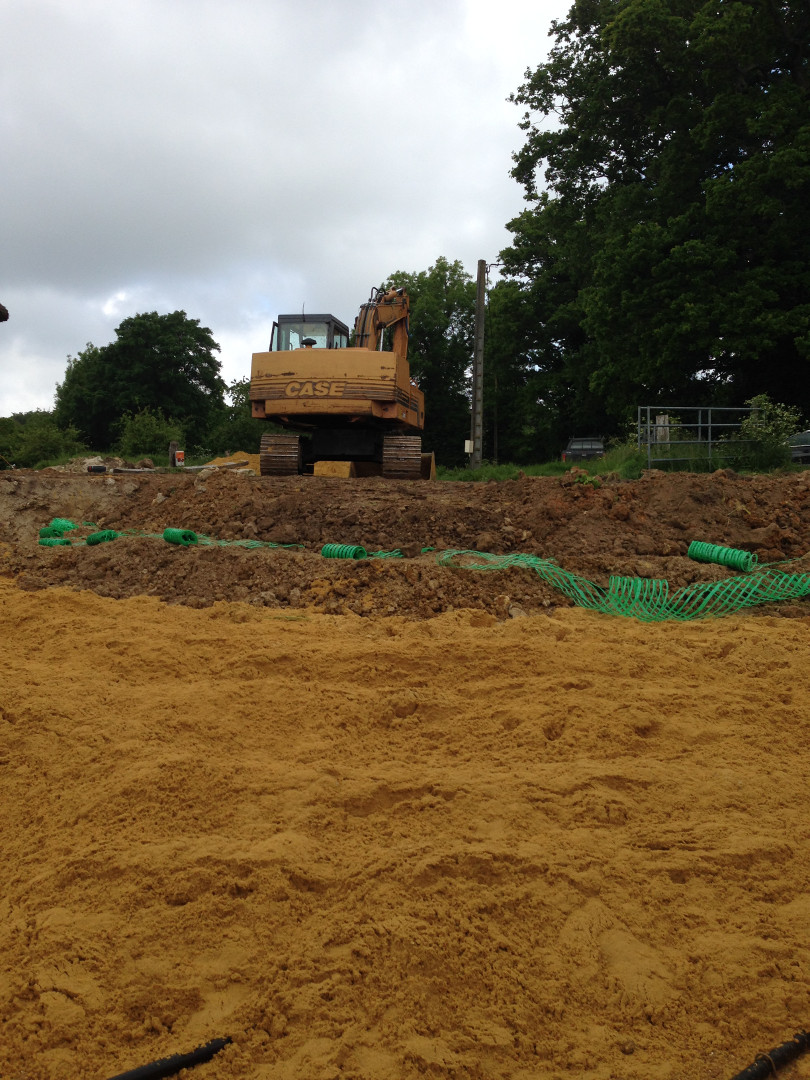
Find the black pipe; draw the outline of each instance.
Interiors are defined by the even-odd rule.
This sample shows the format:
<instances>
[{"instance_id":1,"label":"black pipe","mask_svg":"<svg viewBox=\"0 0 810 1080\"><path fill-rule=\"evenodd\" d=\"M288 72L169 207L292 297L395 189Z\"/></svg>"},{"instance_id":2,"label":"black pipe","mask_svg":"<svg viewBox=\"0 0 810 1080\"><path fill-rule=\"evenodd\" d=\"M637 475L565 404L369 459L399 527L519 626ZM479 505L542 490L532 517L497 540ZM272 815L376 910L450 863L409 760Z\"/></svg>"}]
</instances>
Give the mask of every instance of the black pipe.
<instances>
[{"instance_id":1,"label":"black pipe","mask_svg":"<svg viewBox=\"0 0 810 1080\"><path fill-rule=\"evenodd\" d=\"M182 1054L177 1054L167 1058L161 1059L114 1076L109 1080L158 1080L175 1075L182 1069L192 1067L209 1061L231 1041L230 1037L213 1039L208 1043L188 1053Z\"/></svg>"},{"instance_id":2,"label":"black pipe","mask_svg":"<svg viewBox=\"0 0 810 1080\"><path fill-rule=\"evenodd\" d=\"M810 1034L804 1030L797 1033L791 1041L782 1044L771 1050L766 1054L760 1054L752 1064L734 1076L731 1080L765 1080L775 1075L778 1068L796 1059L803 1053L810 1048Z\"/></svg>"}]
</instances>

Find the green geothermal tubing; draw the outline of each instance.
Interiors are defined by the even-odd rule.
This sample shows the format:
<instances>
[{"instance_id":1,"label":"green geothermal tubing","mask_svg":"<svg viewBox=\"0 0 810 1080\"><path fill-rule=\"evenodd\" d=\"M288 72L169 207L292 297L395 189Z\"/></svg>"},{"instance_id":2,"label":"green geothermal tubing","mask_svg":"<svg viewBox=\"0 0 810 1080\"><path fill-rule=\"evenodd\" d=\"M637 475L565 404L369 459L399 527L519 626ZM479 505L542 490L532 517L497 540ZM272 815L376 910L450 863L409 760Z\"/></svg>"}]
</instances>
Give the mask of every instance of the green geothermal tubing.
<instances>
[{"instance_id":1,"label":"green geothermal tubing","mask_svg":"<svg viewBox=\"0 0 810 1080\"><path fill-rule=\"evenodd\" d=\"M64 546L83 543L89 546L93 546L122 537L130 537L152 539L162 539L181 546L237 546L249 549L266 548L303 548L304 544L280 544L275 542L249 539L231 540L215 540L203 534L196 533L192 530L179 528L167 528L161 533L142 532L136 528L122 531L110 530L102 530L91 533L85 538L65 542ZM40 541L62 539L65 531L79 528L72 521L56 518L49 525L39 530ZM93 522L82 523L97 528ZM42 546L58 546L50 543Z\"/></svg>"},{"instance_id":2,"label":"green geothermal tubing","mask_svg":"<svg viewBox=\"0 0 810 1080\"><path fill-rule=\"evenodd\" d=\"M85 540L86 545L90 546L94 546L99 544L117 539L121 534L113 530L103 530L88 535Z\"/></svg>"},{"instance_id":3,"label":"green geothermal tubing","mask_svg":"<svg viewBox=\"0 0 810 1080\"><path fill-rule=\"evenodd\" d=\"M610 576L607 596L615 608L615 614L642 618L646 615L667 618L665 614L669 600L669 588L668 581L661 579L630 578L618 576Z\"/></svg>"},{"instance_id":4,"label":"green geothermal tubing","mask_svg":"<svg viewBox=\"0 0 810 1080\"><path fill-rule=\"evenodd\" d=\"M693 583L670 595L668 582L664 580L611 576L607 589L558 566L554 561L527 554L496 555L468 550L448 550L437 554L437 565L475 570L502 570L514 567L534 570L544 581L564 594L577 606L603 613L636 618L643 621L686 620L721 616L763 603L801 598L810 594L810 573L788 574L781 570L760 567L756 573L750 572L756 564L756 555L693 540L688 553L700 561L713 561L743 571L746 576L707 583ZM254 547L301 547L254 540L221 541L211 539L187 529L168 528L158 534L106 530L89 535L84 542L90 546L125 535L160 538L180 546L205 545ZM325 544L320 552L324 557L356 560L370 558L402 558L400 550L369 553L360 545ZM54 518L48 527L41 529L39 543L43 546L71 546L71 541L63 537L63 532L78 528L70 519Z\"/></svg>"},{"instance_id":5,"label":"green geothermal tubing","mask_svg":"<svg viewBox=\"0 0 810 1080\"><path fill-rule=\"evenodd\" d=\"M518 567L535 570L543 580L568 596L577 606L607 614L634 617L642 621L687 620L721 616L763 603L801 598L810 594L810 574L789 574L766 570L740 578L732 578L717 582L691 584L670 595L667 581L634 578L612 577L607 590L579 576L564 570L551 561L530 555L518 554L499 556L475 551L451 550L437 555L437 564L444 566L456 566L474 570L494 570Z\"/></svg>"},{"instance_id":6,"label":"green geothermal tubing","mask_svg":"<svg viewBox=\"0 0 810 1080\"><path fill-rule=\"evenodd\" d=\"M216 540L205 535L196 533L191 530L181 529L166 529L162 535L164 540L185 546L191 545L229 547L237 546L249 549L286 547L293 548L301 548L302 544L288 544L284 545L269 541L264 541L249 539L227 540L222 539Z\"/></svg>"},{"instance_id":7,"label":"green geothermal tubing","mask_svg":"<svg viewBox=\"0 0 810 1080\"><path fill-rule=\"evenodd\" d=\"M219 540L215 542L220 546L236 546L252 550L260 548L294 547L299 548L304 545L298 544L287 544L285 545L270 541L264 541L253 539L239 539L230 541L226 540Z\"/></svg>"},{"instance_id":8,"label":"green geothermal tubing","mask_svg":"<svg viewBox=\"0 0 810 1080\"><path fill-rule=\"evenodd\" d=\"M365 548L359 545L326 544L322 547L321 554L324 558L339 559L364 559L368 557Z\"/></svg>"},{"instance_id":9,"label":"green geothermal tubing","mask_svg":"<svg viewBox=\"0 0 810 1080\"><path fill-rule=\"evenodd\" d=\"M724 547L700 541L694 540L690 543L687 553L688 557L698 561L720 564L744 572L749 572L757 565L758 559L757 554L741 550Z\"/></svg>"},{"instance_id":10,"label":"green geothermal tubing","mask_svg":"<svg viewBox=\"0 0 810 1080\"><path fill-rule=\"evenodd\" d=\"M53 518L49 524L49 528L63 532L75 530L78 526L73 522L71 520L59 518Z\"/></svg>"},{"instance_id":11,"label":"green geothermal tubing","mask_svg":"<svg viewBox=\"0 0 810 1080\"><path fill-rule=\"evenodd\" d=\"M198 540L197 534L191 530L185 529L166 528L162 534L163 539L171 543L183 546L188 546L197 544Z\"/></svg>"},{"instance_id":12,"label":"green geothermal tubing","mask_svg":"<svg viewBox=\"0 0 810 1080\"><path fill-rule=\"evenodd\" d=\"M325 544L321 551L321 555L326 558L349 559L400 559L404 557L399 549L389 551L367 552L365 548L359 545Z\"/></svg>"}]
</instances>

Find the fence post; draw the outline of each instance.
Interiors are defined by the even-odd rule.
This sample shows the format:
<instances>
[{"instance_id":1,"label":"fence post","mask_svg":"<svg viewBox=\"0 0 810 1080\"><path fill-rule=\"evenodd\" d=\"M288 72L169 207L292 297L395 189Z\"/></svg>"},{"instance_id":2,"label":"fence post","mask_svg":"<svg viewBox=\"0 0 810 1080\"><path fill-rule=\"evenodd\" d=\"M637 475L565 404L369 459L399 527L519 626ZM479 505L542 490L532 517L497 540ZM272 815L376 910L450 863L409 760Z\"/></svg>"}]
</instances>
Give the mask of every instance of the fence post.
<instances>
[{"instance_id":1,"label":"fence post","mask_svg":"<svg viewBox=\"0 0 810 1080\"><path fill-rule=\"evenodd\" d=\"M712 410L710 406L708 409L708 452L709 464L711 467L712 461Z\"/></svg>"}]
</instances>

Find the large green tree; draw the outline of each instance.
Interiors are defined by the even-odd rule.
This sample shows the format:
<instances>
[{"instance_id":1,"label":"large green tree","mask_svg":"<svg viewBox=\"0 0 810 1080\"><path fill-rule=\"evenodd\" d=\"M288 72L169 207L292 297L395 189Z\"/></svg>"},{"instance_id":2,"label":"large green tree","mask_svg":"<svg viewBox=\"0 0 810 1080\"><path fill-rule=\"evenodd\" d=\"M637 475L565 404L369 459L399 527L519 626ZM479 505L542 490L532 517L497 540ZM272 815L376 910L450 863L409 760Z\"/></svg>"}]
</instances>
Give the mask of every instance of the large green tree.
<instances>
[{"instance_id":1,"label":"large green tree","mask_svg":"<svg viewBox=\"0 0 810 1080\"><path fill-rule=\"evenodd\" d=\"M124 320L116 330L116 340L101 349L91 344L75 358L69 357L64 381L57 388L54 414L59 423L76 427L96 449L112 446L118 422L126 413L135 414L147 409L158 412L182 425L190 442L203 443L207 430L223 410L225 385L220 375L219 346L208 329L181 311L163 315L154 312L136 315Z\"/></svg>"},{"instance_id":2,"label":"large green tree","mask_svg":"<svg viewBox=\"0 0 810 1080\"><path fill-rule=\"evenodd\" d=\"M759 391L810 410L810 232L803 223L810 194L810 4L797 0L577 0L565 21L553 24L555 44L546 63L531 71L513 99L524 108L525 143L515 158L514 177L524 186L530 207L509 225L515 241L502 255L507 273L520 283L535 326L532 341L540 390L577 425L615 424L634 404L720 402L739 404Z\"/></svg>"},{"instance_id":3,"label":"large green tree","mask_svg":"<svg viewBox=\"0 0 810 1080\"><path fill-rule=\"evenodd\" d=\"M410 297L409 342L409 359L411 374L425 395L425 448L434 451L439 462L444 465L465 464L464 443L470 431L469 371L473 356L476 288L475 283L459 261L451 262L440 256L426 271L411 273L399 271L391 275L388 286L405 287Z\"/></svg>"},{"instance_id":4,"label":"large green tree","mask_svg":"<svg viewBox=\"0 0 810 1080\"><path fill-rule=\"evenodd\" d=\"M534 317L532 306L514 281L500 281L491 289L487 307L484 370L484 456L492 461L522 463L529 463L557 456L569 433L565 416L570 410L572 394L567 384L554 385L545 369L546 352L541 337L545 327Z\"/></svg>"}]
</instances>

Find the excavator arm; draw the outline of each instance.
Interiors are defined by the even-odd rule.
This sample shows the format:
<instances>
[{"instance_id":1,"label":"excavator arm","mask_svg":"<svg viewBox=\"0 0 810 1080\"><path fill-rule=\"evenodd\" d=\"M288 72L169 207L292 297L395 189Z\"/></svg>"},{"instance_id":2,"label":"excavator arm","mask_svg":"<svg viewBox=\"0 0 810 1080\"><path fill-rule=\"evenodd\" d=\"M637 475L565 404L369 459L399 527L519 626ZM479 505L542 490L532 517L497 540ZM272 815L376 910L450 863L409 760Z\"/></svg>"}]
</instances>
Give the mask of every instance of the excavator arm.
<instances>
[{"instance_id":1,"label":"excavator arm","mask_svg":"<svg viewBox=\"0 0 810 1080\"><path fill-rule=\"evenodd\" d=\"M392 287L384 294L381 288L374 288L368 302L362 306L355 322L355 347L368 349L374 351L379 349L383 331L389 327L393 327L393 349L403 360L407 359L409 299L404 289L397 289Z\"/></svg>"}]
</instances>

